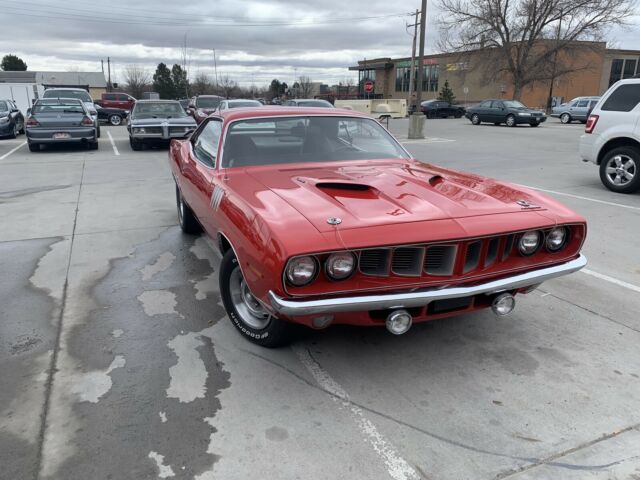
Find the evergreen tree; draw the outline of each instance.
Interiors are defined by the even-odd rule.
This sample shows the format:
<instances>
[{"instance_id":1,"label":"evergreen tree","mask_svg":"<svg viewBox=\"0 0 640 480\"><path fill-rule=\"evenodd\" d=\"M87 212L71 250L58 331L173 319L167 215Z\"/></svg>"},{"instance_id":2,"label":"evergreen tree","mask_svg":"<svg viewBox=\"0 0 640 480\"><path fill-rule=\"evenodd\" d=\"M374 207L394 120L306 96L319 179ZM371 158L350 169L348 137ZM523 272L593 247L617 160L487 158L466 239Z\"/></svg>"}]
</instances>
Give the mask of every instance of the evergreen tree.
<instances>
[{"instance_id":1,"label":"evergreen tree","mask_svg":"<svg viewBox=\"0 0 640 480\"><path fill-rule=\"evenodd\" d=\"M456 99L456 98L452 90L449 86L448 80L446 80L439 94L438 99L439 100L448 102L448 103L453 105L455 103Z\"/></svg>"},{"instance_id":2,"label":"evergreen tree","mask_svg":"<svg viewBox=\"0 0 640 480\"><path fill-rule=\"evenodd\" d=\"M172 78L172 73L164 63L159 63L153 77L153 90L158 93L161 99L176 99L176 88Z\"/></svg>"},{"instance_id":3,"label":"evergreen tree","mask_svg":"<svg viewBox=\"0 0 640 480\"><path fill-rule=\"evenodd\" d=\"M171 70L171 75L175 90L176 98L181 98L189 96L189 84L187 76L187 72L178 64L174 64Z\"/></svg>"},{"instance_id":4,"label":"evergreen tree","mask_svg":"<svg viewBox=\"0 0 640 480\"><path fill-rule=\"evenodd\" d=\"M16 56L12 54L8 54L3 57L0 64L0 68L5 71L27 71L27 64L23 60Z\"/></svg>"}]
</instances>

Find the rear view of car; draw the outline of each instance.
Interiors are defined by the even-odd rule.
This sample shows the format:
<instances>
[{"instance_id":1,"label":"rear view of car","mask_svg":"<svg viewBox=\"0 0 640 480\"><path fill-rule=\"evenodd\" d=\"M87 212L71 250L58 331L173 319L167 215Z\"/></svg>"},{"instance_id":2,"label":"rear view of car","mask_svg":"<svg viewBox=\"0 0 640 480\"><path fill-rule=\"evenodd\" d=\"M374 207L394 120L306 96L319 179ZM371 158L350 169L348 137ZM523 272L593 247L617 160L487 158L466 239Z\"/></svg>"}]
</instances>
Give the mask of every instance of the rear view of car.
<instances>
[{"instance_id":1,"label":"rear view of car","mask_svg":"<svg viewBox=\"0 0 640 480\"><path fill-rule=\"evenodd\" d=\"M29 149L32 152L40 150L41 145L61 143L81 143L92 149L98 149L97 132L94 120L90 116L88 110L79 99L55 98L53 99L39 99L33 106L29 117L26 123L26 131Z\"/></svg>"},{"instance_id":2,"label":"rear view of car","mask_svg":"<svg viewBox=\"0 0 640 480\"><path fill-rule=\"evenodd\" d=\"M640 79L629 79L618 81L606 92L590 114L585 127L585 132L580 138L579 148L582 159L599 165L600 178L605 187L617 193L631 193L640 190L640 178L638 170L640 163Z\"/></svg>"}]
</instances>

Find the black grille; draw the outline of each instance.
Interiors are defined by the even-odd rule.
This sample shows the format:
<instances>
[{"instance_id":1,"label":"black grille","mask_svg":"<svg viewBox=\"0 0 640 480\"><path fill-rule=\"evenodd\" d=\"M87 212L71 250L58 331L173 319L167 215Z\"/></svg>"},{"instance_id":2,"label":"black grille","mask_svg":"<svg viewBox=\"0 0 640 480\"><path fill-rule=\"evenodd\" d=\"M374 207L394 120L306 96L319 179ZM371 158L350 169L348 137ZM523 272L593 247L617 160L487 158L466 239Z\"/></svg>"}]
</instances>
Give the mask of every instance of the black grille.
<instances>
[{"instance_id":1,"label":"black grille","mask_svg":"<svg viewBox=\"0 0 640 480\"><path fill-rule=\"evenodd\" d=\"M481 241L475 241L467 245L467 250L465 259L464 270L464 274L474 269L478 266L480 258L482 243Z\"/></svg>"},{"instance_id":2,"label":"black grille","mask_svg":"<svg viewBox=\"0 0 640 480\"><path fill-rule=\"evenodd\" d=\"M364 274L371 275L389 275L389 267L390 249L370 249L361 251L360 255L359 264L360 271Z\"/></svg>"},{"instance_id":3,"label":"black grille","mask_svg":"<svg viewBox=\"0 0 640 480\"><path fill-rule=\"evenodd\" d=\"M515 235L512 234L507 236L505 240L505 244L502 257L502 260L505 260L510 255L513 248L514 243Z\"/></svg>"},{"instance_id":4,"label":"black grille","mask_svg":"<svg viewBox=\"0 0 640 480\"><path fill-rule=\"evenodd\" d=\"M424 270L427 274L434 275L451 275L453 271L457 246L453 245L434 245L432 246L428 246L427 249L424 264Z\"/></svg>"},{"instance_id":5,"label":"black grille","mask_svg":"<svg viewBox=\"0 0 640 480\"><path fill-rule=\"evenodd\" d=\"M490 267L495 261L497 257L500 240L500 238L494 238L489 241L489 244L487 254L484 267Z\"/></svg>"},{"instance_id":6,"label":"black grille","mask_svg":"<svg viewBox=\"0 0 640 480\"><path fill-rule=\"evenodd\" d=\"M424 248L420 247L403 247L399 248L396 248L393 253L392 266L392 272L399 275L419 276L421 274L422 264L422 259Z\"/></svg>"}]
</instances>

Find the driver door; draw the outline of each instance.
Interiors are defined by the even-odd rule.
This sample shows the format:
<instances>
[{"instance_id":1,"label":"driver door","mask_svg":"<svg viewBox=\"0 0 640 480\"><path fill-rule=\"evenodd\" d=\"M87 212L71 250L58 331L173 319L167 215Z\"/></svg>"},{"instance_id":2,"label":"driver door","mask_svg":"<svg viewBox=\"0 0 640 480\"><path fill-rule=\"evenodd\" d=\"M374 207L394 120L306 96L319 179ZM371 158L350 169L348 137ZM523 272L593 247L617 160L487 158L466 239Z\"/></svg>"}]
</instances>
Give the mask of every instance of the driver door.
<instances>
[{"instance_id":1,"label":"driver door","mask_svg":"<svg viewBox=\"0 0 640 480\"><path fill-rule=\"evenodd\" d=\"M190 140L188 150L183 161L182 172L184 178L183 195L198 219L209 235L214 236L217 229L211 204L215 181L219 175L216 168L219 143L222 130L222 120L216 117L205 120L205 125L195 133Z\"/></svg>"}]
</instances>

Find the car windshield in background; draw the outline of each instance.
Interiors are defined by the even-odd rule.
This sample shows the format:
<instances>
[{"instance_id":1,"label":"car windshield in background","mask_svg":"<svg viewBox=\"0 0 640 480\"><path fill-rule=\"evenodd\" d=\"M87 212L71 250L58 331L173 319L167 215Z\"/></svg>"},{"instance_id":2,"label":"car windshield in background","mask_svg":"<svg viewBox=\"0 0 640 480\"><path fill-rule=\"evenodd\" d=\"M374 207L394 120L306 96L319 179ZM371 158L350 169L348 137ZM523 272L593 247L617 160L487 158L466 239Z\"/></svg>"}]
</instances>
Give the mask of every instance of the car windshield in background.
<instances>
[{"instance_id":1,"label":"car windshield in background","mask_svg":"<svg viewBox=\"0 0 640 480\"><path fill-rule=\"evenodd\" d=\"M151 102L149 103L136 103L133 113L133 117L138 118L156 118L160 117L165 118L171 118L188 116L178 102L173 103L165 102Z\"/></svg>"},{"instance_id":2,"label":"car windshield in background","mask_svg":"<svg viewBox=\"0 0 640 480\"><path fill-rule=\"evenodd\" d=\"M214 109L218 107L222 99L218 98L214 98L200 97L196 99L196 107L199 108Z\"/></svg>"},{"instance_id":3,"label":"car windshield in background","mask_svg":"<svg viewBox=\"0 0 640 480\"><path fill-rule=\"evenodd\" d=\"M88 92L83 91L65 90L46 90L44 94L43 98L74 98L79 100L83 102L94 102Z\"/></svg>"},{"instance_id":4,"label":"car windshield in background","mask_svg":"<svg viewBox=\"0 0 640 480\"><path fill-rule=\"evenodd\" d=\"M301 101L297 103L298 106L303 107L314 107L333 108L333 106L330 102L323 100L310 100L306 101Z\"/></svg>"},{"instance_id":5,"label":"car windshield in background","mask_svg":"<svg viewBox=\"0 0 640 480\"><path fill-rule=\"evenodd\" d=\"M527 108L525 105L518 101L510 100L508 100L503 102L506 108L526 109Z\"/></svg>"},{"instance_id":6,"label":"car windshield in background","mask_svg":"<svg viewBox=\"0 0 640 480\"><path fill-rule=\"evenodd\" d=\"M53 113L57 114L62 113L73 113L84 114L85 112L82 104L76 101L69 101L43 102L41 101L36 103L32 110L33 114Z\"/></svg>"},{"instance_id":7,"label":"car windshield in background","mask_svg":"<svg viewBox=\"0 0 640 480\"><path fill-rule=\"evenodd\" d=\"M231 108L255 107L261 107L262 105L260 102L252 100L248 100L244 101L232 101L228 102L228 107Z\"/></svg>"},{"instance_id":8,"label":"car windshield in background","mask_svg":"<svg viewBox=\"0 0 640 480\"><path fill-rule=\"evenodd\" d=\"M227 131L222 161L222 166L226 168L287 163L383 159L405 159L410 158L388 132L378 123L371 119L355 117L313 117L302 116L298 117L276 117L268 119L252 119L233 122Z\"/></svg>"}]
</instances>

